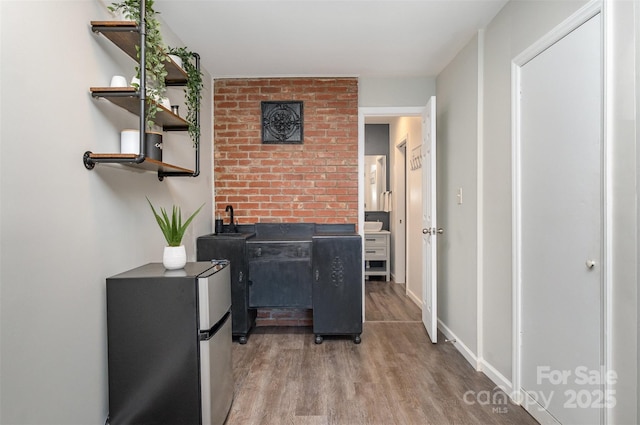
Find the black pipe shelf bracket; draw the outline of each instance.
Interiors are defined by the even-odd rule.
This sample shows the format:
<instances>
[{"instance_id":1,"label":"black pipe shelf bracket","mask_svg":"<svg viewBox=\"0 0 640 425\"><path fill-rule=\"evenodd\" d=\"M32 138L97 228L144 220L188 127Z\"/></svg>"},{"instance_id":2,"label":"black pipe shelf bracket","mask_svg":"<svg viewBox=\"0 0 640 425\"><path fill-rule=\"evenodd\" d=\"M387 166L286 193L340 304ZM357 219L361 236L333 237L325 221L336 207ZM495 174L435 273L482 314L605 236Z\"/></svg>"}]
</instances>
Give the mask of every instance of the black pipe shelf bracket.
<instances>
[{"instance_id":1,"label":"black pipe shelf bracket","mask_svg":"<svg viewBox=\"0 0 640 425\"><path fill-rule=\"evenodd\" d=\"M139 117L140 139L139 154L105 153L94 153L87 150L83 155L83 164L87 170L94 170L96 163L117 164L138 169L157 172L158 178L161 182L165 177L197 177L200 172L200 138L199 133L193 142L195 151L194 158L195 165L193 170L155 160L147 156L145 138L146 118L146 110L150 101L146 96L146 71L145 66L139 66L140 72L140 84L139 89L132 87L90 87L92 97L105 99ZM145 10L145 0L140 0L140 26L133 21L92 21L91 26L94 33L103 35L137 62L137 46L141 46L139 64L145 64L146 45ZM155 121L157 125L161 126L163 131L188 131L189 122L158 103ZM188 80L186 72L168 57L165 65L167 69L166 86L185 86ZM193 56L197 70L200 71L200 56L194 52ZM196 125L200 127L200 107L196 112Z\"/></svg>"}]
</instances>

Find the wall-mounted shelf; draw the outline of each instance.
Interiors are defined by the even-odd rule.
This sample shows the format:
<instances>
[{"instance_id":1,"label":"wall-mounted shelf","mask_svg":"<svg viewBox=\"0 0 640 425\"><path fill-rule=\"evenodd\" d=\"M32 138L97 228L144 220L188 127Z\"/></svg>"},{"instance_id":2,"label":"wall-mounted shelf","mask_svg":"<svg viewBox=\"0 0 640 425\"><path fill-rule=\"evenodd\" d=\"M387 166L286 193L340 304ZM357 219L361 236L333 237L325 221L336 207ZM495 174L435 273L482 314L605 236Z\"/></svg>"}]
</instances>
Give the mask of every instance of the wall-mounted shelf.
<instances>
[{"instance_id":1,"label":"wall-mounted shelf","mask_svg":"<svg viewBox=\"0 0 640 425\"><path fill-rule=\"evenodd\" d=\"M160 176L164 176L166 172L175 173L181 173L184 175L190 175L194 173L194 171L185 168L162 162L146 157L142 158L142 162L136 164L135 160L139 157L137 154L103 153L92 153L88 151L84 155L91 160L93 164L101 162L119 164L148 171L158 172Z\"/></svg>"},{"instance_id":2,"label":"wall-mounted shelf","mask_svg":"<svg viewBox=\"0 0 640 425\"><path fill-rule=\"evenodd\" d=\"M133 87L91 87L90 90L93 97L106 99L112 103L140 117L139 92ZM155 119L155 123L163 128L164 131L184 131L188 130L188 122L183 118L173 113L163 106L159 104Z\"/></svg>"},{"instance_id":3,"label":"wall-mounted shelf","mask_svg":"<svg viewBox=\"0 0 640 425\"><path fill-rule=\"evenodd\" d=\"M91 24L92 31L103 35L133 59L137 62L137 56L136 47L139 43L139 29L135 21L92 21ZM181 85L185 85L187 81L187 73L167 56L167 61L165 65L168 74L165 80L167 86Z\"/></svg>"},{"instance_id":4,"label":"wall-mounted shelf","mask_svg":"<svg viewBox=\"0 0 640 425\"><path fill-rule=\"evenodd\" d=\"M85 152L83 156L83 162L86 168L90 170L100 163L117 164L145 171L153 171L157 173L160 180L167 176L186 176L195 177L199 175L199 137L194 141L195 149L195 170L191 170L178 166L166 163L147 157L144 140L146 127L145 112L152 100L146 99L142 101L140 93L145 93L145 70L141 68L139 89L132 87L90 87L90 93L95 98L103 98L137 116L140 123L140 154L102 153ZM91 21L91 27L93 32L104 36L134 60L138 61L137 45L145 48L146 35L134 21ZM165 131L189 131L189 122L167 109L162 105L158 104L154 122ZM187 73L167 56L165 67L168 73L165 82L167 86L185 86L188 81ZM141 2L140 11L141 22L145 22L144 2ZM194 54L196 68L200 70L199 56ZM196 115L196 125L200 125L199 111Z\"/></svg>"}]
</instances>

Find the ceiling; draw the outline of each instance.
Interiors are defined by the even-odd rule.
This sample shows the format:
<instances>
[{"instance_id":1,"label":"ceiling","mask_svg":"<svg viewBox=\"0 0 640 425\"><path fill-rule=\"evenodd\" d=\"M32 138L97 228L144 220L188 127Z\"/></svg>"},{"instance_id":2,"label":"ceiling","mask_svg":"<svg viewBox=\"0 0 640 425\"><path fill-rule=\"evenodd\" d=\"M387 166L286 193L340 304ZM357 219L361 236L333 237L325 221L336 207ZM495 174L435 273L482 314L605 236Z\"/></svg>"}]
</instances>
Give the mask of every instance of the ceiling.
<instances>
[{"instance_id":1,"label":"ceiling","mask_svg":"<svg viewBox=\"0 0 640 425\"><path fill-rule=\"evenodd\" d=\"M200 54L203 66L214 78L237 77L315 76L403 77L435 77L469 41L479 29L485 27L508 0L155 0L155 9L160 13L160 17L190 49Z\"/></svg>"}]
</instances>

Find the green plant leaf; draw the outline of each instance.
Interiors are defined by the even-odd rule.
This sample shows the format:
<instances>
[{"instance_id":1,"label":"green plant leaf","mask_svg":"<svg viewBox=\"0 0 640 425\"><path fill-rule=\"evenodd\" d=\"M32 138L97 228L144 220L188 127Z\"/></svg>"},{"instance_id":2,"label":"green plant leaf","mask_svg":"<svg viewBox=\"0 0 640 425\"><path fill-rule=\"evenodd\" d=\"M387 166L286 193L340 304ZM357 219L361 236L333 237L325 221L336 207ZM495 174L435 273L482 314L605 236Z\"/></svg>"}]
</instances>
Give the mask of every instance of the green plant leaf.
<instances>
[{"instance_id":1,"label":"green plant leaf","mask_svg":"<svg viewBox=\"0 0 640 425\"><path fill-rule=\"evenodd\" d=\"M173 54L181 58L183 63L183 68L187 74L187 82L184 90L185 94L185 101L187 108L187 114L186 119L189 123L188 132L195 146L198 142L200 134L200 127L198 123L197 115L200 107L201 97L201 92L203 87L202 72L198 70L193 61L195 54L184 47L174 48L176 47L168 47L169 54Z\"/></svg>"},{"instance_id":2,"label":"green plant leaf","mask_svg":"<svg viewBox=\"0 0 640 425\"><path fill-rule=\"evenodd\" d=\"M164 97L166 91L165 80L167 73L164 63L166 61L167 53L160 30L160 24L156 17L158 13L154 9L152 0L145 1L145 19L146 35L145 46L147 47L145 57L145 68L147 76L145 83L152 82L154 86L152 91L144 94L153 100L158 101ZM121 0L123 1L113 3L107 8L113 12L120 11L126 16L133 20L139 25L140 23L140 0ZM145 109L145 118L148 128L151 129L155 124L155 119L158 108L150 104ZM140 61L140 46L136 46L136 58ZM136 67L137 78L141 77L139 67Z\"/></svg>"},{"instance_id":3,"label":"green plant leaf","mask_svg":"<svg viewBox=\"0 0 640 425\"><path fill-rule=\"evenodd\" d=\"M181 212L180 208L173 204L171 218L164 208L160 208L160 213L159 215L147 196L147 200L150 206L158 224L164 236L168 246L180 246L185 232L189 225L204 206L204 202L183 224L182 221Z\"/></svg>"}]
</instances>

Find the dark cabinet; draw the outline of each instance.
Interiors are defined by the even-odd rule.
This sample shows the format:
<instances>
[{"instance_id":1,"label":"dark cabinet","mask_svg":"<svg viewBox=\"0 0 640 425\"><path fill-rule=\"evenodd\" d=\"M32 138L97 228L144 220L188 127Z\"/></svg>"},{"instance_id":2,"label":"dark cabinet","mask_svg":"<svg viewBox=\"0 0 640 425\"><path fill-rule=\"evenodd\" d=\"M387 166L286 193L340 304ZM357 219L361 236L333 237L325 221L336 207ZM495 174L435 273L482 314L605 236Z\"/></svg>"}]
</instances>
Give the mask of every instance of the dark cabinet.
<instances>
[{"instance_id":1,"label":"dark cabinet","mask_svg":"<svg viewBox=\"0 0 640 425\"><path fill-rule=\"evenodd\" d=\"M213 259L226 259L230 261L231 275L232 319L232 334L242 344L246 343L249 332L255 325L257 310L249 308L248 283L248 265L245 238L251 235L233 235L225 236L208 235L197 238L197 261L209 261Z\"/></svg>"},{"instance_id":2,"label":"dark cabinet","mask_svg":"<svg viewBox=\"0 0 640 425\"><path fill-rule=\"evenodd\" d=\"M362 330L362 244L360 236L327 236L313 236L313 331L316 335L315 342L321 343L324 335L352 335L355 343L360 343Z\"/></svg>"},{"instance_id":3,"label":"dark cabinet","mask_svg":"<svg viewBox=\"0 0 640 425\"><path fill-rule=\"evenodd\" d=\"M311 241L305 242L254 242L248 241L249 273L249 306L254 308L265 307L312 308L311 277Z\"/></svg>"},{"instance_id":4,"label":"dark cabinet","mask_svg":"<svg viewBox=\"0 0 640 425\"><path fill-rule=\"evenodd\" d=\"M197 240L197 260L202 261L214 259L226 259L231 261L231 278L233 334L243 344L247 342L248 334L254 326L258 308L305 308L313 310L313 329L318 345L327 335L348 335L353 337L355 343L360 343L362 330L362 290L363 286L362 253L362 239L355 231L355 226L343 224L288 223L284 224L257 223L252 225L239 225L239 233L225 233L201 236Z\"/></svg>"}]
</instances>

